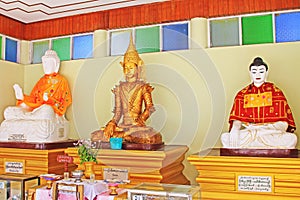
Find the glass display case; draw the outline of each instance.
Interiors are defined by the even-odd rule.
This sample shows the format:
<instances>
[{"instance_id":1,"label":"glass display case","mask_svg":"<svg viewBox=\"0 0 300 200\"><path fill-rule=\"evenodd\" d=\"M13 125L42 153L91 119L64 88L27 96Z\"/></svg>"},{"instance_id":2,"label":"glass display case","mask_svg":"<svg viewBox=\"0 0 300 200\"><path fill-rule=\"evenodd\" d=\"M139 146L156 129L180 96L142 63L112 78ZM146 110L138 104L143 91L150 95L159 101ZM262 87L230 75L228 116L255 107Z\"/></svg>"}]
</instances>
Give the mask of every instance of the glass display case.
<instances>
[{"instance_id":1,"label":"glass display case","mask_svg":"<svg viewBox=\"0 0 300 200\"><path fill-rule=\"evenodd\" d=\"M34 175L19 174L15 173L16 174L11 173L13 174L1 174L0 177L0 199L7 199L20 200L18 199L26 200L26 196L25 194L28 189L33 186L39 185L40 180L38 176Z\"/></svg>"},{"instance_id":2,"label":"glass display case","mask_svg":"<svg viewBox=\"0 0 300 200\"><path fill-rule=\"evenodd\" d=\"M198 186L182 185L170 184L148 183L142 183L130 189L128 189L128 200L196 200L200 199L200 187Z\"/></svg>"}]
</instances>

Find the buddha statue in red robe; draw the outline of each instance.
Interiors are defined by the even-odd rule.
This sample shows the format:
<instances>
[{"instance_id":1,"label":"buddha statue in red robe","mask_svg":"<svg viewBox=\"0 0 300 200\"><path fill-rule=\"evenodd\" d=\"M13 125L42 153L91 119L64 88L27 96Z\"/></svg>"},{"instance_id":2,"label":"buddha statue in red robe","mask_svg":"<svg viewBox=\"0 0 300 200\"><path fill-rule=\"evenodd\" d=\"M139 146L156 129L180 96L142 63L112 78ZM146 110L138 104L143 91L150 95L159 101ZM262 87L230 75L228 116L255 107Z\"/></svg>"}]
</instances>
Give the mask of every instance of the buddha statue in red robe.
<instances>
[{"instance_id":1,"label":"buddha statue in red robe","mask_svg":"<svg viewBox=\"0 0 300 200\"><path fill-rule=\"evenodd\" d=\"M266 81L268 70L267 64L258 56L250 65L249 69L252 83L241 90L236 95L229 119L230 127L230 133L222 133L221 140L224 148L249 148L266 149L270 148L277 149L294 149L297 142L297 138L294 132L296 128L291 109L282 91L272 83Z\"/></svg>"}]
</instances>

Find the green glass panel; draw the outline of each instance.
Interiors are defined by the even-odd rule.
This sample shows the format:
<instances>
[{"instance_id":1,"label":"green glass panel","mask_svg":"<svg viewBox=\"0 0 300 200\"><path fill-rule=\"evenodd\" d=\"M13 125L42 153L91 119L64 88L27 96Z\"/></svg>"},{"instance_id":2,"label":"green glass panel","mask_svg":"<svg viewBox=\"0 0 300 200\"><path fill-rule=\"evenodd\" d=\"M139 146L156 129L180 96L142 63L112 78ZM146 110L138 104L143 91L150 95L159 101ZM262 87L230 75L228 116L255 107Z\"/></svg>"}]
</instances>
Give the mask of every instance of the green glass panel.
<instances>
[{"instance_id":1,"label":"green glass panel","mask_svg":"<svg viewBox=\"0 0 300 200\"><path fill-rule=\"evenodd\" d=\"M0 59L2 59L2 36L0 36Z\"/></svg>"},{"instance_id":2,"label":"green glass panel","mask_svg":"<svg viewBox=\"0 0 300 200\"><path fill-rule=\"evenodd\" d=\"M270 13L269 15L257 16L243 17L242 20L242 43L245 44L254 44L269 43L273 43L273 29L272 16Z\"/></svg>"},{"instance_id":3,"label":"green glass panel","mask_svg":"<svg viewBox=\"0 0 300 200\"><path fill-rule=\"evenodd\" d=\"M67 38L54 39L52 42L52 49L56 51L61 61L66 60L70 60L70 41L71 41L69 37Z\"/></svg>"},{"instance_id":4,"label":"green glass panel","mask_svg":"<svg viewBox=\"0 0 300 200\"><path fill-rule=\"evenodd\" d=\"M41 59L42 57L49 48L49 40L47 40L45 41L33 42L33 63L41 63L42 61Z\"/></svg>"},{"instance_id":5,"label":"green glass panel","mask_svg":"<svg viewBox=\"0 0 300 200\"><path fill-rule=\"evenodd\" d=\"M139 53L152 52L159 52L160 50L160 31L159 26L154 26L156 27L150 27L146 28L136 29L135 38L136 36L136 47Z\"/></svg>"}]
</instances>

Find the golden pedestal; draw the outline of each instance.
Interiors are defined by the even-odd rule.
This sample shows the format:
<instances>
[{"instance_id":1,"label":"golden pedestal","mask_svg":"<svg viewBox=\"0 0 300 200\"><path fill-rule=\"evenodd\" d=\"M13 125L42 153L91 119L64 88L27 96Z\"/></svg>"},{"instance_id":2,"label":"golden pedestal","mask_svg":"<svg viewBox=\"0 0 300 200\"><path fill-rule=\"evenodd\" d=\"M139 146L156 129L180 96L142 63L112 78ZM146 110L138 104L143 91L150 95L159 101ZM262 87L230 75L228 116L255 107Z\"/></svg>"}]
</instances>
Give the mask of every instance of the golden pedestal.
<instances>
[{"instance_id":1,"label":"golden pedestal","mask_svg":"<svg viewBox=\"0 0 300 200\"><path fill-rule=\"evenodd\" d=\"M65 164L57 162L57 155L64 155L64 152L67 147L73 145L73 141L66 141L68 142L46 143L33 143L11 142L0 142L0 173L8 173L5 170L5 162L11 162L22 163L22 169L24 174L36 175L53 173L56 174L63 174L65 168ZM73 164L69 164L69 171L74 170L76 166Z\"/></svg>"},{"instance_id":2,"label":"golden pedestal","mask_svg":"<svg viewBox=\"0 0 300 200\"><path fill-rule=\"evenodd\" d=\"M130 180L130 184L126 185L126 187L130 187L130 186L145 182L162 183L185 184L189 184L188 179L184 176L182 172L184 168L182 163L185 158L185 154L189 148L187 146L173 145L165 145L164 148L155 151L135 150L122 150L100 149L97 155L97 159L98 163L94 167L95 174L97 179L103 179L103 169L108 167L122 169L128 169L128 179ZM80 161L77 152L77 148L72 148L68 147L65 152L70 156L74 157L74 163L78 165L78 169L84 170L84 166L80 164Z\"/></svg>"},{"instance_id":3,"label":"golden pedestal","mask_svg":"<svg viewBox=\"0 0 300 200\"><path fill-rule=\"evenodd\" d=\"M224 156L219 156L220 149L213 149L188 156L188 161L195 166L199 173L196 179L197 183L199 183L201 188L201 195L203 200L208 199L221 200L247 200L251 199L276 200L296 200L300 199L300 158L281 158L259 157Z\"/></svg>"}]
</instances>

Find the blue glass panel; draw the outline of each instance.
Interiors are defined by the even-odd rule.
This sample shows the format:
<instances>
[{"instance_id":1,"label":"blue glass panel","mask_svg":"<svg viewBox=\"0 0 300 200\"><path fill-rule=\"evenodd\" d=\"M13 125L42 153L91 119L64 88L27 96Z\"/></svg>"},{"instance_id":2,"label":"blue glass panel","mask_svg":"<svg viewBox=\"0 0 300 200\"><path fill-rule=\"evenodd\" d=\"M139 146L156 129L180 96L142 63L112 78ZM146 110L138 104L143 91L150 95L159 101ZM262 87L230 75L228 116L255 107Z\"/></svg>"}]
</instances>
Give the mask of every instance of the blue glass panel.
<instances>
[{"instance_id":1,"label":"blue glass panel","mask_svg":"<svg viewBox=\"0 0 300 200\"><path fill-rule=\"evenodd\" d=\"M47 41L43 41L35 42L33 44L33 63L41 63L42 61L41 59L42 57L49 48L49 40L45 40Z\"/></svg>"},{"instance_id":2,"label":"blue glass panel","mask_svg":"<svg viewBox=\"0 0 300 200\"><path fill-rule=\"evenodd\" d=\"M231 18L233 19L228 19L214 20L210 21L210 42L211 47L226 46L238 46L239 44L239 23L238 18Z\"/></svg>"},{"instance_id":3,"label":"blue glass panel","mask_svg":"<svg viewBox=\"0 0 300 200\"><path fill-rule=\"evenodd\" d=\"M77 36L73 37L73 59L91 58L93 54L93 35L91 34L89 35Z\"/></svg>"},{"instance_id":4,"label":"blue glass panel","mask_svg":"<svg viewBox=\"0 0 300 200\"><path fill-rule=\"evenodd\" d=\"M17 62L17 41L7 38L6 37L5 54L5 60L13 62Z\"/></svg>"},{"instance_id":5,"label":"blue glass panel","mask_svg":"<svg viewBox=\"0 0 300 200\"><path fill-rule=\"evenodd\" d=\"M297 12L293 13L287 13L279 14L275 15L275 22L276 38L276 42L283 42L300 41L300 12Z\"/></svg>"},{"instance_id":6,"label":"blue glass panel","mask_svg":"<svg viewBox=\"0 0 300 200\"><path fill-rule=\"evenodd\" d=\"M131 30L124 30L126 31L121 31L111 32L110 37L110 54L111 56L120 55L124 55L125 51L126 52L129 42Z\"/></svg>"},{"instance_id":7,"label":"blue glass panel","mask_svg":"<svg viewBox=\"0 0 300 200\"><path fill-rule=\"evenodd\" d=\"M188 49L189 38L188 37L188 23L184 23L184 24L165 25L161 28L163 28L163 51L173 50Z\"/></svg>"}]
</instances>

